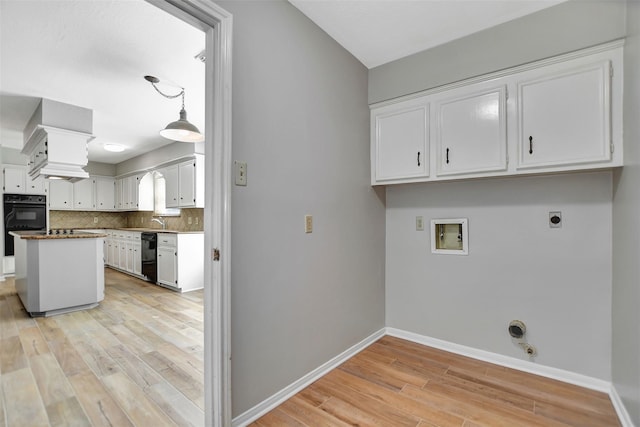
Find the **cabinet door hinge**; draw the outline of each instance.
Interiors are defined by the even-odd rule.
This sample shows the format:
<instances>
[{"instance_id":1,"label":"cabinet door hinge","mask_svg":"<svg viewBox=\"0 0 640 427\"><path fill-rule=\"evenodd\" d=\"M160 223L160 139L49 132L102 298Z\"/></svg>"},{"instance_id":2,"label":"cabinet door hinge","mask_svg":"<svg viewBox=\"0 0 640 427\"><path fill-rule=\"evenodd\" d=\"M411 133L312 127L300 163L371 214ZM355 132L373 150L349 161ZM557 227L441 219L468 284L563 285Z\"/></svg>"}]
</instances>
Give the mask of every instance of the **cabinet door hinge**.
<instances>
[{"instance_id":1,"label":"cabinet door hinge","mask_svg":"<svg viewBox=\"0 0 640 427\"><path fill-rule=\"evenodd\" d=\"M614 152L614 145L612 142L610 145L610 151L612 155Z\"/></svg>"},{"instance_id":2,"label":"cabinet door hinge","mask_svg":"<svg viewBox=\"0 0 640 427\"><path fill-rule=\"evenodd\" d=\"M212 251L212 260L215 261L219 261L220 259L220 253L219 249L215 248Z\"/></svg>"},{"instance_id":3,"label":"cabinet door hinge","mask_svg":"<svg viewBox=\"0 0 640 427\"><path fill-rule=\"evenodd\" d=\"M613 77L614 73L613 65L610 65L610 77Z\"/></svg>"},{"instance_id":4,"label":"cabinet door hinge","mask_svg":"<svg viewBox=\"0 0 640 427\"><path fill-rule=\"evenodd\" d=\"M505 100L508 100L509 98L509 90L507 87L505 90Z\"/></svg>"}]
</instances>

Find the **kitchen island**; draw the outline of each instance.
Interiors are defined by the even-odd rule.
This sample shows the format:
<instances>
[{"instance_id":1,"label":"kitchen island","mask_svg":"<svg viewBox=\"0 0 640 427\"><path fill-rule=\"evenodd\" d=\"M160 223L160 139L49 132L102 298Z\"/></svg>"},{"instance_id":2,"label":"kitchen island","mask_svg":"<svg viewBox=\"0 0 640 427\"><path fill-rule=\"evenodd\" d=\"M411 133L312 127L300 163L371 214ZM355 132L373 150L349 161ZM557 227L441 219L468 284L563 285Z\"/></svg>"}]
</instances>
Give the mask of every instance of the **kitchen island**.
<instances>
[{"instance_id":1,"label":"kitchen island","mask_svg":"<svg viewBox=\"0 0 640 427\"><path fill-rule=\"evenodd\" d=\"M61 234L49 234L45 231L17 231L9 233L14 236L15 252L15 284L16 290L27 312L33 317L47 316L96 307L104 298L104 278L103 241L105 234L82 232L76 232Z\"/></svg>"}]
</instances>

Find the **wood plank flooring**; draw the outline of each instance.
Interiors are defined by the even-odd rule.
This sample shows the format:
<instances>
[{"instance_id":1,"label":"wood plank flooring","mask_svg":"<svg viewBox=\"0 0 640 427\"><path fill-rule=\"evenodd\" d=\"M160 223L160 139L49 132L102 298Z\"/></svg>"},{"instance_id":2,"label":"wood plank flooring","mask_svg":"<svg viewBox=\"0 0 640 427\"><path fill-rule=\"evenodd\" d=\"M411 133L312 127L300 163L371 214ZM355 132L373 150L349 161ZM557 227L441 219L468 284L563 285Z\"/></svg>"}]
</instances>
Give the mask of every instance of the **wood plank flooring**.
<instances>
[{"instance_id":1,"label":"wood plank flooring","mask_svg":"<svg viewBox=\"0 0 640 427\"><path fill-rule=\"evenodd\" d=\"M415 426L500 427L531 426L548 427L561 426L600 427L620 425L614 409L607 395L594 391L456 355L392 337L386 336L326 375L253 423L253 427L276 426Z\"/></svg>"},{"instance_id":2,"label":"wood plank flooring","mask_svg":"<svg viewBox=\"0 0 640 427\"><path fill-rule=\"evenodd\" d=\"M29 318L16 293L12 278L0 283L0 427L37 426L204 426L203 321L203 291L179 294L109 269L105 269L105 298L98 308L46 318Z\"/></svg>"}]
</instances>

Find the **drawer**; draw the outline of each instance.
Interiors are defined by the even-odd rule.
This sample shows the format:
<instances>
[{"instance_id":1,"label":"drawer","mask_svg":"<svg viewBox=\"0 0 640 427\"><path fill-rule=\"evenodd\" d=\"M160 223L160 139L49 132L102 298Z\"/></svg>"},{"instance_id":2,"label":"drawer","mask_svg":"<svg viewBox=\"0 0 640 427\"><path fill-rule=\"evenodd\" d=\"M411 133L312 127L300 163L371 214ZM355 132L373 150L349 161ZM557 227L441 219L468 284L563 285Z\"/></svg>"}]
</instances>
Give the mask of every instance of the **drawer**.
<instances>
[{"instance_id":1,"label":"drawer","mask_svg":"<svg viewBox=\"0 0 640 427\"><path fill-rule=\"evenodd\" d=\"M163 233L158 233L157 238L158 236L158 246L165 246L176 247L177 243L177 235L175 234Z\"/></svg>"}]
</instances>

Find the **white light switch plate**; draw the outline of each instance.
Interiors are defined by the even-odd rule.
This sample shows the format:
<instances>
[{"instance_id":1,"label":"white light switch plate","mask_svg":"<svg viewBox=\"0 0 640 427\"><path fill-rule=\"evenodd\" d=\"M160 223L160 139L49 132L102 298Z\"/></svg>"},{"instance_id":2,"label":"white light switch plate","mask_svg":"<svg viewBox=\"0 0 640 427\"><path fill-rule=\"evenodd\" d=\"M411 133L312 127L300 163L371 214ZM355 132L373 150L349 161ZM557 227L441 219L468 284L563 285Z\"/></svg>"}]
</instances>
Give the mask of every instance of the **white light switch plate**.
<instances>
[{"instance_id":1,"label":"white light switch plate","mask_svg":"<svg viewBox=\"0 0 640 427\"><path fill-rule=\"evenodd\" d=\"M235 186L247 186L247 164L248 163L244 162L234 161L235 169Z\"/></svg>"}]
</instances>

